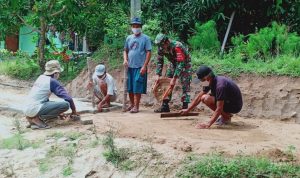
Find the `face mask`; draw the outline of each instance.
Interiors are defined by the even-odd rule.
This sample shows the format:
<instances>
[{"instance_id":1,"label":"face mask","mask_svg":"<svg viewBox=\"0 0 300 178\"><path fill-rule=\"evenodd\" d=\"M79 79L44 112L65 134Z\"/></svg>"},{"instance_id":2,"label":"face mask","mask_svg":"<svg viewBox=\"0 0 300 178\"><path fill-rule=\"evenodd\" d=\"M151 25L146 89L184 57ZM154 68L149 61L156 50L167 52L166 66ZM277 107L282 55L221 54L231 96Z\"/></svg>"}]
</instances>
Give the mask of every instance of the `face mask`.
<instances>
[{"instance_id":1,"label":"face mask","mask_svg":"<svg viewBox=\"0 0 300 178\"><path fill-rule=\"evenodd\" d=\"M54 73L53 77L54 79L58 79L60 75L61 74L57 72L55 73Z\"/></svg>"},{"instance_id":2,"label":"face mask","mask_svg":"<svg viewBox=\"0 0 300 178\"><path fill-rule=\"evenodd\" d=\"M132 32L136 35L141 33L141 28L132 28Z\"/></svg>"},{"instance_id":3,"label":"face mask","mask_svg":"<svg viewBox=\"0 0 300 178\"><path fill-rule=\"evenodd\" d=\"M202 82L201 82L203 87L205 87L209 86L209 82L208 81L204 81Z\"/></svg>"}]
</instances>

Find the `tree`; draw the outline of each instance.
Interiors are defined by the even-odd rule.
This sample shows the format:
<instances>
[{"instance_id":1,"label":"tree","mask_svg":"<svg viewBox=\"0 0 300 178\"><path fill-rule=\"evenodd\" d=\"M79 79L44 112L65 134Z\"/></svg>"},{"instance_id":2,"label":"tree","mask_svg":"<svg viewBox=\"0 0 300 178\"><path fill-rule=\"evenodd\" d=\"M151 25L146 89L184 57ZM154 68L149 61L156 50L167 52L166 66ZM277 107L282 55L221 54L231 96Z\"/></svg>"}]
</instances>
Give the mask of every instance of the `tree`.
<instances>
[{"instance_id":1,"label":"tree","mask_svg":"<svg viewBox=\"0 0 300 178\"><path fill-rule=\"evenodd\" d=\"M25 25L31 28L31 29L39 34L38 57L39 64L42 70L46 62L45 59L45 47L47 27L50 21L61 13L63 13L66 8L63 4L65 0L42 0L38 1L24 0L17 0L13 1L1 0L1 12L0 10L1 24L2 27L1 32L2 36L8 34L11 28L18 29L20 26Z\"/></svg>"}]
</instances>

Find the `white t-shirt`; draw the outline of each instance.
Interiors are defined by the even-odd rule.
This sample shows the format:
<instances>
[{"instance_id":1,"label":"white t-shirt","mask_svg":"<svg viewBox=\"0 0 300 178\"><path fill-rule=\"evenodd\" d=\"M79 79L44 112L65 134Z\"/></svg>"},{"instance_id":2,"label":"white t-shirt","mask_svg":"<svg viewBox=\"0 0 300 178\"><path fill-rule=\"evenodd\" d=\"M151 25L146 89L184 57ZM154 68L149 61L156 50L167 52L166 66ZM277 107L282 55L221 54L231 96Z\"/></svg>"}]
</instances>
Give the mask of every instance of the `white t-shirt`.
<instances>
[{"instance_id":1,"label":"white t-shirt","mask_svg":"<svg viewBox=\"0 0 300 178\"><path fill-rule=\"evenodd\" d=\"M110 95L115 95L117 94L117 90L114 78L110 75L111 74L106 73L106 77L105 77L104 81L107 85L107 94ZM99 80L100 80L94 72L93 77L93 81L95 90L99 91L100 90L99 85Z\"/></svg>"},{"instance_id":2,"label":"white t-shirt","mask_svg":"<svg viewBox=\"0 0 300 178\"><path fill-rule=\"evenodd\" d=\"M51 94L50 87L50 81L51 77L44 75L40 75L34 84L30 91L29 95L26 100L25 102L27 103L26 106L27 106L24 111L24 113L26 116L33 117L38 113L42 106L44 101L45 102L48 101Z\"/></svg>"}]
</instances>

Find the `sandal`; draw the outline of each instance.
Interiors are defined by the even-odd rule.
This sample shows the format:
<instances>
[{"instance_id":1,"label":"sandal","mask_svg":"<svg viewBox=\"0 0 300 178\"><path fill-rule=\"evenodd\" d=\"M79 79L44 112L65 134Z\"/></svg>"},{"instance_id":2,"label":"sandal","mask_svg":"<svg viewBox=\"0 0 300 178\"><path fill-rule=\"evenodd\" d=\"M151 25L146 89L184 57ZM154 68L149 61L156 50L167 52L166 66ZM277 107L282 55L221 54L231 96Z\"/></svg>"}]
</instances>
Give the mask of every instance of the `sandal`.
<instances>
[{"instance_id":1,"label":"sandal","mask_svg":"<svg viewBox=\"0 0 300 178\"><path fill-rule=\"evenodd\" d=\"M47 129L52 128L45 123L38 117L33 117L35 118L29 118L30 121L31 119L30 124L31 124L30 128L34 130L35 129Z\"/></svg>"},{"instance_id":2,"label":"sandal","mask_svg":"<svg viewBox=\"0 0 300 178\"><path fill-rule=\"evenodd\" d=\"M125 112L130 111L135 107L132 105L128 107L127 108L125 111Z\"/></svg>"},{"instance_id":3,"label":"sandal","mask_svg":"<svg viewBox=\"0 0 300 178\"><path fill-rule=\"evenodd\" d=\"M130 111L130 113L138 113L140 111L135 107L133 107Z\"/></svg>"},{"instance_id":4,"label":"sandal","mask_svg":"<svg viewBox=\"0 0 300 178\"><path fill-rule=\"evenodd\" d=\"M231 123L231 119L225 121L223 117L222 116L220 117L216 120L215 125L220 125L218 126L222 125L226 125Z\"/></svg>"}]
</instances>

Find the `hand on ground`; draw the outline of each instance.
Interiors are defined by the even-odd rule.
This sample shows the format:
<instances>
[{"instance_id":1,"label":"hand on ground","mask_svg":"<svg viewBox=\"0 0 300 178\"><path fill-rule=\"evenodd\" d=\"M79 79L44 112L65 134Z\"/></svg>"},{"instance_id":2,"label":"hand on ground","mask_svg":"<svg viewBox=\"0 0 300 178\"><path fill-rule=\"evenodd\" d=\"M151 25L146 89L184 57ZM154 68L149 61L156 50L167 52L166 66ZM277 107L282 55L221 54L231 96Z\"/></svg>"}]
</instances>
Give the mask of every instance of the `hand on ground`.
<instances>
[{"instance_id":1,"label":"hand on ground","mask_svg":"<svg viewBox=\"0 0 300 178\"><path fill-rule=\"evenodd\" d=\"M187 115L189 113L188 109L182 109L180 112L181 115Z\"/></svg>"},{"instance_id":2,"label":"hand on ground","mask_svg":"<svg viewBox=\"0 0 300 178\"><path fill-rule=\"evenodd\" d=\"M98 111L101 112L102 112L102 105L99 103L97 106Z\"/></svg>"},{"instance_id":3,"label":"hand on ground","mask_svg":"<svg viewBox=\"0 0 300 178\"><path fill-rule=\"evenodd\" d=\"M67 117L69 116L63 113L62 113L58 115L59 119L64 120L68 120L69 117Z\"/></svg>"},{"instance_id":4,"label":"hand on ground","mask_svg":"<svg viewBox=\"0 0 300 178\"><path fill-rule=\"evenodd\" d=\"M77 111L72 111L71 116L79 116L79 113L75 112Z\"/></svg>"},{"instance_id":5,"label":"hand on ground","mask_svg":"<svg viewBox=\"0 0 300 178\"><path fill-rule=\"evenodd\" d=\"M197 129L208 129L209 127L209 125L207 124L202 123L198 123L195 127Z\"/></svg>"}]
</instances>

